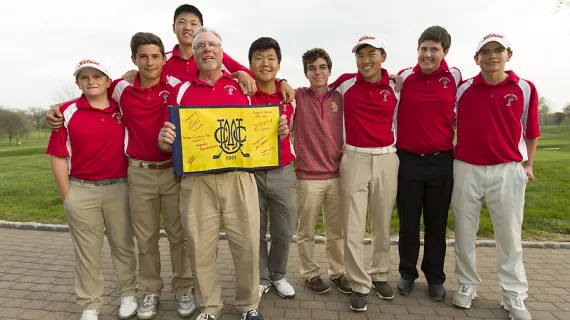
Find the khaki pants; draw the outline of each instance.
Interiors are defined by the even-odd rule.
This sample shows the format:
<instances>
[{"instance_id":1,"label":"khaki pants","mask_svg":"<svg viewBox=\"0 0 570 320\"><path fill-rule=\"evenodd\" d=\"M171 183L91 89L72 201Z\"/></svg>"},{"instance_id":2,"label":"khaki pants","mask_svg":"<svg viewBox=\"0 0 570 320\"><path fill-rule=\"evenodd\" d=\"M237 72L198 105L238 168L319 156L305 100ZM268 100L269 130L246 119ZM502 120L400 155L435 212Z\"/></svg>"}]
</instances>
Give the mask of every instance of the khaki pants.
<instances>
[{"instance_id":1,"label":"khaki pants","mask_svg":"<svg viewBox=\"0 0 570 320\"><path fill-rule=\"evenodd\" d=\"M221 294L221 284L216 271L216 255L222 218L233 259L236 277L236 291L235 306L241 313L258 308L259 296L259 211L257 187L253 174L241 171L236 171L227 173L184 176L181 183L180 206L184 229L188 236L189 252L195 275L196 295L202 312L217 316L221 313L223 306Z\"/></svg>"},{"instance_id":2,"label":"khaki pants","mask_svg":"<svg viewBox=\"0 0 570 320\"><path fill-rule=\"evenodd\" d=\"M522 251L521 234L524 211L524 203L526 184L528 180L521 163L513 162L487 166L472 165L455 159L454 166L454 185L451 203L454 215L456 240L455 249L456 271L457 278L460 284L468 284L476 286L481 282L476 270L476 259L475 242L483 200L485 201L495 230L497 272L501 287L501 293L508 297L515 297L523 299L527 298L528 285L523 262Z\"/></svg>"},{"instance_id":3,"label":"khaki pants","mask_svg":"<svg viewBox=\"0 0 570 320\"><path fill-rule=\"evenodd\" d=\"M345 264L347 275L353 291L368 294L371 288L372 281L386 281L390 270L390 237L391 217L396 198L399 160L395 152L374 155L345 149L340 168L341 191L344 220L345 250ZM372 243L371 247L372 255L371 264L367 270L364 266L363 255L364 247L363 240L365 233L367 211L371 225Z\"/></svg>"},{"instance_id":4,"label":"khaki pants","mask_svg":"<svg viewBox=\"0 0 570 320\"><path fill-rule=\"evenodd\" d=\"M114 291L122 297L136 295L136 258L129 211L127 183L123 182L105 186L98 186L70 181L71 188L63 203L66 214L75 256L75 290L77 297L77 303L85 309L100 309L103 303L104 282L101 271L101 253L105 232L110 246L112 259L117 275L117 279Z\"/></svg>"},{"instance_id":5,"label":"khaki pants","mask_svg":"<svg viewBox=\"0 0 570 320\"><path fill-rule=\"evenodd\" d=\"M171 168L163 169L155 169L141 168L131 163L128 169L128 180L130 205L134 234L136 238L139 251L138 255L139 267L139 289L144 293L160 293L164 286L161 274L161 267L159 247L160 231L160 215L162 214L165 229L170 247L170 254L172 269L172 288L178 298L191 291L193 284L192 274L188 254L186 240L181 224L179 203L180 181L176 179Z\"/></svg>"},{"instance_id":6,"label":"khaki pants","mask_svg":"<svg viewBox=\"0 0 570 320\"><path fill-rule=\"evenodd\" d=\"M297 210L298 220L297 241L300 263L300 272L302 277L307 280L321 274L319 265L315 262L313 257L315 241L314 242L315 230L318 216L322 207L325 232L326 253L329 263L329 268L328 273L331 279L335 279L345 274L344 261L343 226L343 219L342 210L340 202L340 178L316 180L309 180L299 179L297 185Z\"/></svg>"}]
</instances>

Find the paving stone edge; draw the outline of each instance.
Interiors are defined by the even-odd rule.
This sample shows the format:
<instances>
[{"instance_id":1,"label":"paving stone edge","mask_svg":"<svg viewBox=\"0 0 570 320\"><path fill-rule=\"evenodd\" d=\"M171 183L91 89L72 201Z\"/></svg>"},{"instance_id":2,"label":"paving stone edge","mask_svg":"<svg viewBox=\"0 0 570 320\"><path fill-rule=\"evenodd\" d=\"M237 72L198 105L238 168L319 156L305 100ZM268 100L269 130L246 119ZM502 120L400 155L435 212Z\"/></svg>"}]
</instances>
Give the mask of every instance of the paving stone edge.
<instances>
[{"instance_id":1,"label":"paving stone edge","mask_svg":"<svg viewBox=\"0 0 570 320\"><path fill-rule=\"evenodd\" d=\"M65 232L69 231L68 225L56 224L45 224L34 222L16 222L0 220L0 228L4 228L26 230L46 231ZM551 242L529 241L523 241L521 245L525 248L540 248L563 249L570 249L570 242ZM482 247L495 247L495 240L476 240L476 245ZM315 236L315 241L318 243L324 243L324 236ZM447 245L451 246L455 245L455 239L447 239ZM227 234L221 231L219 238L223 240L227 239ZM391 244L398 244L398 237L396 237L391 239ZM364 238L364 244L371 244L371 239L369 238ZM161 236L165 238L166 234L165 231L161 229ZM296 236L293 236L293 242L296 242ZM267 235L267 239L270 240L270 235ZM423 246L423 239L420 241Z\"/></svg>"}]
</instances>

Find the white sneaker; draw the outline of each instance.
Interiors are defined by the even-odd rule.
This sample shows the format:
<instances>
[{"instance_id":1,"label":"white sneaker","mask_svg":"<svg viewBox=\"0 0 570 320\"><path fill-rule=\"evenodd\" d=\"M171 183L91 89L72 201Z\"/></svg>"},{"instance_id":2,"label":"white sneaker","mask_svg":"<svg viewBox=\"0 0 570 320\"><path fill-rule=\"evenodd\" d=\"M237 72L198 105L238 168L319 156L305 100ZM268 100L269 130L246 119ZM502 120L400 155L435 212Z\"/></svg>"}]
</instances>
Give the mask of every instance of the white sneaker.
<instances>
[{"instance_id":1,"label":"white sneaker","mask_svg":"<svg viewBox=\"0 0 570 320\"><path fill-rule=\"evenodd\" d=\"M83 310L80 320L98 320L99 318L99 311L97 310L91 309L89 310Z\"/></svg>"},{"instance_id":2,"label":"white sneaker","mask_svg":"<svg viewBox=\"0 0 570 320\"><path fill-rule=\"evenodd\" d=\"M276 288L278 295L284 298L289 299L294 297L295 295L295 291L294 289L287 280L287 279L284 278L276 281L272 281L272 285Z\"/></svg>"},{"instance_id":3,"label":"white sneaker","mask_svg":"<svg viewBox=\"0 0 570 320\"><path fill-rule=\"evenodd\" d=\"M509 311L509 318L513 320L532 320L532 317L530 313L526 308L522 299L518 298L502 298L501 304L505 310Z\"/></svg>"},{"instance_id":4,"label":"white sneaker","mask_svg":"<svg viewBox=\"0 0 570 320\"><path fill-rule=\"evenodd\" d=\"M134 296L127 296L125 297L121 297L121 304L119 310L119 318L122 319L127 319L133 317L137 312L138 305L137 304L137 298Z\"/></svg>"},{"instance_id":5,"label":"white sneaker","mask_svg":"<svg viewBox=\"0 0 570 320\"><path fill-rule=\"evenodd\" d=\"M200 315L195 319L198 320L216 320L214 316L204 313L200 313Z\"/></svg>"},{"instance_id":6,"label":"white sneaker","mask_svg":"<svg viewBox=\"0 0 570 320\"><path fill-rule=\"evenodd\" d=\"M144 295L143 301L138 309L138 319L142 319L146 320L151 319L156 315L156 309L160 301L160 296L155 293L149 293Z\"/></svg>"},{"instance_id":7,"label":"white sneaker","mask_svg":"<svg viewBox=\"0 0 570 320\"><path fill-rule=\"evenodd\" d=\"M194 311L195 309L195 302L191 292L189 292L181 296L178 300L178 315L183 318L189 317Z\"/></svg>"},{"instance_id":8,"label":"white sneaker","mask_svg":"<svg viewBox=\"0 0 570 320\"><path fill-rule=\"evenodd\" d=\"M457 307L466 309L471 307L472 298L473 299L477 297L477 292L476 294L475 286L466 284L461 284L457 291L455 293L453 297L452 304Z\"/></svg>"},{"instance_id":9,"label":"white sneaker","mask_svg":"<svg viewBox=\"0 0 570 320\"><path fill-rule=\"evenodd\" d=\"M259 294L260 298L261 298L270 291L270 285L261 285L260 283L259 288Z\"/></svg>"}]
</instances>

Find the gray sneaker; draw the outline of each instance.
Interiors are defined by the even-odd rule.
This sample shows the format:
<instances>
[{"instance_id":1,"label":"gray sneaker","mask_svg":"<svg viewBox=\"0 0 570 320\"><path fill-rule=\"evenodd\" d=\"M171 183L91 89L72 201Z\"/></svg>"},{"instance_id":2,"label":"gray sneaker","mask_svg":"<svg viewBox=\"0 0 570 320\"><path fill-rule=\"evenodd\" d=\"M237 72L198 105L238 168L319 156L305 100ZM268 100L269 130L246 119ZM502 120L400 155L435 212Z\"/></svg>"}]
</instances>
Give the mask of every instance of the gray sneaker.
<instances>
[{"instance_id":1,"label":"gray sneaker","mask_svg":"<svg viewBox=\"0 0 570 320\"><path fill-rule=\"evenodd\" d=\"M509 311L509 318L512 320L532 320L532 317L530 313L526 308L522 299L518 298L502 298L501 304L505 310Z\"/></svg>"},{"instance_id":2,"label":"gray sneaker","mask_svg":"<svg viewBox=\"0 0 570 320\"><path fill-rule=\"evenodd\" d=\"M466 284L461 284L459 288L455 293L453 297L452 304L457 307L466 309L471 307L471 303L473 299L477 297L475 286Z\"/></svg>"},{"instance_id":3,"label":"gray sneaker","mask_svg":"<svg viewBox=\"0 0 570 320\"><path fill-rule=\"evenodd\" d=\"M144 294L143 301L138 309L138 314L137 312L138 319L152 319L156 314L156 308L160 302L160 298L159 294L153 293Z\"/></svg>"},{"instance_id":4,"label":"gray sneaker","mask_svg":"<svg viewBox=\"0 0 570 320\"><path fill-rule=\"evenodd\" d=\"M194 311L196 306L195 305L195 301L190 291L182 296L178 299L178 315L183 318L189 317Z\"/></svg>"}]
</instances>

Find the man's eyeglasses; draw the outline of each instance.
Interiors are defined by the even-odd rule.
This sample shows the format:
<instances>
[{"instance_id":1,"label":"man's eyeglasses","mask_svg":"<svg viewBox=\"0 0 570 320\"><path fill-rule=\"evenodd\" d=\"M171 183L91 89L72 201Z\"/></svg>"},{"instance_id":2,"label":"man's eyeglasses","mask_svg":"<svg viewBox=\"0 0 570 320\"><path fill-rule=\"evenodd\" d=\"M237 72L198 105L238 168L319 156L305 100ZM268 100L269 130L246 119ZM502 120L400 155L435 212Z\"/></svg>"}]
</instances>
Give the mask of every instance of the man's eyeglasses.
<instances>
[{"instance_id":1,"label":"man's eyeglasses","mask_svg":"<svg viewBox=\"0 0 570 320\"><path fill-rule=\"evenodd\" d=\"M203 42L196 44L194 48L195 50L199 50L201 51L206 50L207 47L209 47L209 49L213 51L220 48L221 46L221 44L220 43L212 42Z\"/></svg>"}]
</instances>

